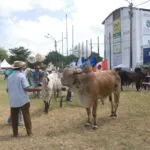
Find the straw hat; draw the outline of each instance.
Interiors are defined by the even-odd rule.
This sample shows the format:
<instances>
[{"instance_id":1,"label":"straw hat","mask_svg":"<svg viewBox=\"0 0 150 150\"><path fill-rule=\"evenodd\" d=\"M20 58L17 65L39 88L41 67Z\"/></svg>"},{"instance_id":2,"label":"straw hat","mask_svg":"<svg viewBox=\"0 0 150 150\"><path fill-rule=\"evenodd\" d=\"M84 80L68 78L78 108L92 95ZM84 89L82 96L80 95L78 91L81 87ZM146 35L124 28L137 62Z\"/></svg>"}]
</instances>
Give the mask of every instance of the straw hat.
<instances>
[{"instance_id":1,"label":"straw hat","mask_svg":"<svg viewBox=\"0 0 150 150\"><path fill-rule=\"evenodd\" d=\"M14 70L15 69L20 68L22 68L26 66L26 63L22 61L15 61L13 65Z\"/></svg>"}]
</instances>

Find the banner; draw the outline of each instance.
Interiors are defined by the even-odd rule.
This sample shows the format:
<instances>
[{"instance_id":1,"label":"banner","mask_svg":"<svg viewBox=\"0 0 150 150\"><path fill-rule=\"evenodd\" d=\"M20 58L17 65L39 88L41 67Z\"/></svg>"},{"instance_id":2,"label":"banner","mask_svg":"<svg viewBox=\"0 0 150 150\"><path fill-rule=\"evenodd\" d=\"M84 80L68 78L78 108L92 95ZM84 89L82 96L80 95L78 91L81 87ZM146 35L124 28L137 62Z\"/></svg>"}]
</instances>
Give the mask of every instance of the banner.
<instances>
[{"instance_id":1,"label":"banner","mask_svg":"<svg viewBox=\"0 0 150 150\"><path fill-rule=\"evenodd\" d=\"M120 15L120 11L118 11L113 14L114 15L113 18L113 66L114 66L118 65L122 63L121 47L121 22Z\"/></svg>"},{"instance_id":2,"label":"banner","mask_svg":"<svg viewBox=\"0 0 150 150\"><path fill-rule=\"evenodd\" d=\"M120 38L121 32L121 22L120 18L118 19L113 21L113 37L118 37L119 36Z\"/></svg>"},{"instance_id":3,"label":"banner","mask_svg":"<svg viewBox=\"0 0 150 150\"><path fill-rule=\"evenodd\" d=\"M142 22L143 34L146 35L150 35L150 14L143 14L143 15L142 19L143 17Z\"/></svg>"}]
</instances>

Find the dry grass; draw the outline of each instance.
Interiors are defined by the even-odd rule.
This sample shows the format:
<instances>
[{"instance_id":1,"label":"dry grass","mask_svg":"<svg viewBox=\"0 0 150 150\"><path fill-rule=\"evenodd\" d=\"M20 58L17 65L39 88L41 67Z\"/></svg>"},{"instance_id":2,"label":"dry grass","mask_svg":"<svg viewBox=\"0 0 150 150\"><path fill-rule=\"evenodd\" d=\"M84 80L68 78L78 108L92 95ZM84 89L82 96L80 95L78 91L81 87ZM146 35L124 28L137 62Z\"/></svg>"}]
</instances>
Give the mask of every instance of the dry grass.
<instances>
[{"instance_id":1,"label":"dry grass","mask_svg":"<svg viewBox=\"0 0 150 150\"><path fill-rule=\"evenodd\" d=\"M73 104L65 104L65 107L59 109L56 104L53 104L52 108L47 116L43 112L43 104L41 100L37 100L35 99L31 100L31 111L33 127L33 137L27 137L24 126L19 128L19 132L20 134L19 138L11 138L10 136L12 133L11 127L6 124L6 119L9 114L9 109L8 105L6 101L7 97L5 91L0 91L3 96L0 96L0 143L1 143L0 149L21 150L25 149L40 150L149 150L150 148L150 91L145 91L137 92L133 89L121 93L121 98L119 107L118 112L118 118L114 120L109 117L110 113L110 105L107 99L104 106L99 103L98 114L98 124L99 128L97 130L93 130L90 128L85 128L84 124L86 120L86 113L84 109L79 107L74 101Z\"/></svg>"}]
</instances>

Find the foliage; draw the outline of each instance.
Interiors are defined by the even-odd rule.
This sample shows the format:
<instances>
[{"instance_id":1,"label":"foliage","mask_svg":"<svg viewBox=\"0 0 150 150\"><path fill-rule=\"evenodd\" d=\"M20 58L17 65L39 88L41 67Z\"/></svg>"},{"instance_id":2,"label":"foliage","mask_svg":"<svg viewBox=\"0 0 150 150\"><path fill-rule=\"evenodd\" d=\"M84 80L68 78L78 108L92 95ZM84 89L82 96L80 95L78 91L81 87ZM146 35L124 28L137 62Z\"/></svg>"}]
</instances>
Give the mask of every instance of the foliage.
<instances>
[{"instance_id":1,"label":"foliage","mask_svg":"<svg viewBox=\"0 0 150 150\"><path fill-rule=\"evenodd\" d=\"M103 58L102 57L97 54L99 53L93 52L92 52L91 56L96 57L97 62L103 61L102 60Z\"/></svg>"},{"instance_id":2,"label":"foliage","mask_svg":"<svg viewBox=\"0 0 150 150\"><path fill-rule=\"evenodd\" d=\"M73 61L77 59L74 55L66 56L64 56L58 53L59 52L54 52L53 50L53 52L49 52L47 56L45 57L44 64L47 64L51 62L55 65L61 67L71 63Z\"/></svg>"},{"instance_id":3,"label":"foliage","mask_svg":"<svg viewBox=\"0 0 150 150\"><path fill-rule=\"evenodd\" d=\"M4 48L0 48L0 58L1 62L3 59L7 59L8 57L7 52Z\"/></svg>"},{"instance_id":4,"label":"foliage","mask_svg":"<svg viewBox=\"0 0 150 150\"><path fill-rule=\"evenodd\" d=\"M9 49L9 51L11 54L9 58L9 62L12 63L17 60L26 61L27 58L31 53L29 50L24 48L25 47L20 46L20 47Z\"/></svg>"},{"instance_id":5,"label":"foliage","mask_svg":"<svg viewBox=\"0 0 150 150\"><path fill-rule=\"evenodd\" d=\"M47 56L46 56L44 61L42 62L45 64L49 64L47 63L51 62L55 65L60 67L68 65L72 62L75 61L77 61L78 58L77 57L73 55L65 56L62 55L57 52L52 51L54 52L49 52ZM102 56L101 58L97 53L93 52L92 52L91 56L96 57L97 62L101 61L102 60Z\"/></svg>"}]
</instances>

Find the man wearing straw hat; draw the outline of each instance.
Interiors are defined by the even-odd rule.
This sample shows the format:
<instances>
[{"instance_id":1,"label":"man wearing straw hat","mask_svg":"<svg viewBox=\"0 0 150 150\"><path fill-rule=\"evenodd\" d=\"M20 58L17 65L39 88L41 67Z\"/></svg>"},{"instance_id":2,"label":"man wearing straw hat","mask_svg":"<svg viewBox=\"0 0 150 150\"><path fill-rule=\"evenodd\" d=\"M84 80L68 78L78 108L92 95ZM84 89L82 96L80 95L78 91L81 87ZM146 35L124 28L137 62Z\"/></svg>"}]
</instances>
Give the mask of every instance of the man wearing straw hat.
<instances>
[{"instance_id":1,"label":"man wearing straw hat","mask_svg":"<svg viewBox=\"0 0 150 150\"><path fill-rule=\"evenodd\" d=\"M29 91L29 84L25 75L22 70L26 67L26 63L22 61L15 61L13 66L14 72L11 76L8 77L7 82L7 87L9 102L11 108L12 126L13 132L13 136L16 137L18 136L18 115L20 108L21 110L23 115L25 127L26 127L27 134L28 136L32 135L32 127L30 115L29 109L30 107L30 103L29 98L27 94L27 91Z\"/></svg>"}]
</instances>

